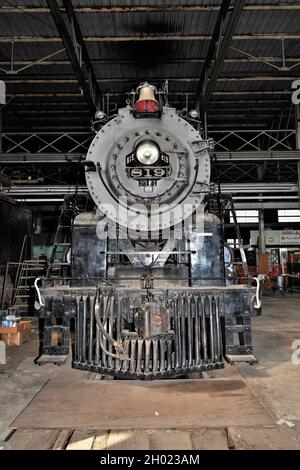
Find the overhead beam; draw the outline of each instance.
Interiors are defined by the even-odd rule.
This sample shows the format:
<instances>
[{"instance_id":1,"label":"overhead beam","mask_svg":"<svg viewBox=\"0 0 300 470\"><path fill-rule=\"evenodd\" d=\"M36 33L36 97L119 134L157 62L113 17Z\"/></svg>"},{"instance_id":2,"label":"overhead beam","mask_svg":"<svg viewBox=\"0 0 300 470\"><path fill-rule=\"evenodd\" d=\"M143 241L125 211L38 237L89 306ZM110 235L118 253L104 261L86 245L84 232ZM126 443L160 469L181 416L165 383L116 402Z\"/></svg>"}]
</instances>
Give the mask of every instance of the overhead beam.
<instances>
[{"instance_id":1,"label":"overhead beam","mask_svg":"<svg viewBox=\"0 0 300 470\"><path fill-rule=\"evenodd\" d=\"M236 105L239 106L244 106L244 104L251 105L251 106L255 105L271 103L273 105L280 106L283 104L291 104L285 99L278 99L277 97L276 102L275 100L266 98L267 99L252 99L254 98L247 99L243 98L243 99L238 99L234 101L230 100L232 99L227 99L215 101L211 102L210 105L214 108L219 109L220 105L232 105L233 109ZM50 104L50 102L46 100L45 104ZM30 104L38 104L35 102L31 102L33 103L27 103ZM18 103L14 103L15 106L22 103ZM71 102L74 106L75 102Z\"/></svg>"},{"instance_id":2,"label":"overhead beam","mask_svg":"<svg viewBox=\"0 0 300 470\"><path fill-rule=\"evenodd\" d=\"M225 96L232 97L236 96L238 100L240 96L248 97L254 95L263 96L267 95L274 96L286 95L287 97L291 96L291 91L286 89L285 90L267 91L261 91L259 90L255 91L251 90L239 91L223 91L213 92L212 95L216 96L227 97ZM9 93L8 96L13 98L14 96L27 98L40 97L54 97L58 98L69 97L78 98L78 94L73 92L74 93L66 92L40 92L32 93L34 92L27 93L15 91L14 93ZM193 96L196 94L193 92L172 92L168 95L177 96ZM109 92L109 96L120 96L125 98L128 93L126 92Z\"/></svg>"},{"instance_id":3,"label":"overhead beam","mask_svg":"<svg viewBox=\"0 0 300 470\"><path fill-rule=\"evenodd\" d=\"M215 91L211 94L217 96L219 96L218 95L223 97L226 96L234 96L234 95L238 96L263 95L275 95L273 96L280 95L291 95L291 91L289 90L268 90L264 91L258 90L246 90L244 91Z\"/></svg>"},{"instance_id":4,"label":"overhead beam","mask_svg":"<svg viewBox=\"0 0 300 470\"><path fill-rule=\"evenodd\" d=\"M286 200L275 200L267 201L257 201L239 202L238 197L235 199L234 197L234 206L236 210L244 210L271 209L297 209L299 204L295 201Z\"/></svg>"},{"instance_id":5,"label":"overhead beam","mask_svg":"<svg viewBox=\"0 0 300 470\"><path fill-rule=\"evenodd\" d=\"M72 11L68 11L68 18L71 19L69 26L73 31L73 41L72 39L60 8L56 0L46 0L55 24L66 51L76 77L83 94L88 106L90 113L94 115L96 109L99 89L89 60L87 51L84 45L84 41L78 24L74 19ZM81 63L80 50L82 51L82 59L88 59L86 66L89 74L87 82ZM68 4L72 2L69 0ZM82 47L84 47L84 52L82 48Z\"/></svg>"},{"instance_id":6,"label":"overhead beam","mask_svg":"<svg viewBox=\"0 0 300 470\"><path fill-rule=\"evenodd\" d=\"M210 104L211 109L216 111L220 109L235 109L240 107L244 110L244 106L245 104L249 105L249 109L261 109L261 105L266 105L267 107L269 103L277 109L280 109L283 105L287 106L289 104L285 98L275 100L271 99L254 99L224 100L212 101ZM36 100L26 101L26 106L32 106L41 109L41 104L43 105L43 109L55 107L59 104L62 107L69 109L69 107L77 107L80 109L85 110L86 106L85 102L79 101L75 98L74 100L67 99L60 99L59 102L46 98L43 100ZM22 107L24 106L24 100L16 100L9 105L8 111L13 108ZM118 94L117 96L112 95L108 92L109 98L118 98ZM276 109L268 107L267 109Z\"/></svg>"},{"instance_id":7,"label":"overhead beam","mask_svg":"<svg viewBox=\"0 0 300 470\"><path fill-rule=\"evenodd\" d=\"M72 27L74 27L75 39L81 49L82 59L85 65L87 71L88 77L88 81L91 94L97 107L97 103L100 99L100 90L96 76L89 55L88 51L85 44L79 24L74 9L73 5L71 0L63 0L63 4Z\"/></svg>"},{"instance_id":8,"label":"overhead beam","mask_svg":"<svg viewBox=\"0 0 300 470\"><path fill-rule=\"evenodd\" d=\"M30 107L32 109L41 110L41 106L45 110L50 110L54 108L57 109L57 105L64 109L72 111L73 110L77 110L85 112L86 110L86 103L79 101L62 100L54 102L53 100L49 101L44 101L40 100L40 102L34 101L26 102L26 106ZM24 101L17 101L19 102L12 103L7 111L9 113L11 109L15 109L19 108L22 111L24 106Z\"/></svg>"},{"instance_id":9,"label":"overhead beam","mask_svg":"<svg viewBox=\"0 0 300 470\"><path fill-rule=\"evenodd\" d=\"M34 104L26 103L27 108L25 112L24 111L24 103L20 103L10 107L5 114L7 116L16 112L23 115L38 114L69 114L71 118L74 115L84 115L88 113L87 109L74 106L77 103L70 103L71 107L64 103L53 103L50 105L49 103L43 104L42 110L36 103ZM253 112L257 112L269 114L274 114L274 112L281 112L285 115L289 115L290 111L287 107L283 110L281 106L271 106L266 108L264 107L255 106L239 108L235 107L225 107L223 106L218 108L210 107L210 116L219 116L221 112L228 115L243 114L248 114ZM172 105L177 104L182 104L184 100L172 100ZM114 104L118 102L117 100L113 100Z\"/></svg>"},{"instance_id":10,"label":"overhead beam","mask_svg":"<svg viewBox=\"0 0 300 470\"><path fill-rule=\"evenodd\" d=\"M216 57L217 53L218 44L221 39L222 30L228 14L230 8L231 0L223 0L221 6L215 26L213 34L211 38L209 47L202 70L197 88L196 99L196 106L200 112L200 106L201 100L205 92L205 89L208 83L209 78L209 74L210 68Z\"/></svg>"},{"instance_id":11,"label":"overhead beam","mask_svg":"<svg viewBox=\"0 0 300 470\"><path fill-rule=\"evenodd\" d=\"M211 40L206 59L205 64L202 70L197 90L196 101L196 107L200 109L202 116L205 112L207 107L212 93L214 89L226 55L245 4L245 0L238 0L234 2L232 10L230 8L231 0L223 0Z\"/></svg>"},{"instance_id":12,"label":"overhead beam","mask_svg":"<svg viewBox=\"0 0 300 470\"><path fill-rule=\"evenodd\" d=\"M76 153L57 154L49 153L50 154L44 153L30 153L16 154L0 153L0 165L5 164L9 164L30 163L28 164L37 163L41 164L43 163L47 164L56 163L61 163L80 162L87 155Z\"/></svg>"},{"instance_id":13,"label":"overhead beam","mask_svg":"<svg viewBox=\"0 0 300 470\"><path fill-rule=\"evenodd\" d=\"M89 112L85 109L70 109L64 105L63 109L57 109L57 103L55 103L55 109L45 109L44 105L42 110L40 105L37 109L24 110L18 109L14 107L11 107L11 108L7 110L6 115L8 114L12 114L16 112L18 112L23 115L34 114L36 113L41 114L69 114L72 116L68 116L68 118L73 116L77 114L84 115L88 113ZM269 111L275 111L281 108L276 108L274 109L269 109ZM46 107L48 106L47 104Z\"/></svg>"},{"instance_id":14,"label":"overhead beam","mask_svg":"<svg viewBox=\"0 0 300 470\"><path fill-rule=\"evenodd\" d=\"M44 124L43 121L39 120L39 125L31 123L31 131L36 132L43 132L46 130L50 132L65 131L67 127L69 131L80 132L83 130L90 130L89 122L87 121L83 123L69 121L65 121L62 123L51 123ZM260 122L259 124L256 122L249 122L245 124L238 124L240 129L251 130L256 130L258 126L263 129L268 129L268 123ZM208 124L209 132L213 132L217 129L222 130L227 128L228 130L232 129L233 130L237 127L237 123L226 123L226 127L221 124ZM17 132L21 126L18 127L15 123L7 123L5 127L5 132Z\"/></svg>"},{"instance_id":15,"label":"overhead beam","mask_svg":"<svg viewBox=\"0 0 300 470\"><path fill-rule=\"evenodd\" d=\"M169 5L148 5L116 6L96 6L90 7L78 6L74 7L75 12L82 13L122 13L143 12L147 13L152 12L202 12L218 11L220 7L212 5L175 5L170 2ZM270 3L246 5L244 9L250 11L279 11L300 10L300 3L290 3L286 2L285 4L278 4ZM44 7L24 6L19 7L15 6L4 6L0 7L0 14L19 13L49 13L49 8Z\"/></svg>"},{"instance_id":16,"label":"overhead beam","mask_svg":"<svg viewBox=\"0 0 300 470\"><path fill-rule=\"evenodd\" d=\"M298 189L298 185L288 182L282 182L278 183L225 183L221 184L221 191L223 192L235 194L245 194L251 193L256 194L259 192L266 194L275 193L297 193ZM12 186L7 192L9 195L21 197L22 196L46 196L50 198L54 195L72 194L76 189L80 194L89 192L88 191L87 187L83 185L76 188L75 185L30 185L20 185L16 186Z\"/></svg>"},{"instance_id":17,"label":"overhead beam","mask_svg":"<svg viewBox=\"0 0 300 470\"><path fill-rule=\"evenodd\" d=\"M300 161L300 150L293 151L272 151L228 152L215 152L218 162L243 161L290 161ZM33 153L28 154L24 153L11 154L5 153L0 153L0 164L12 164L27 163L31 164L34 163L45 164L78 162L85 158L85 154L75 153L56 154L50 153L37 154Z\"/></svg>"},{"instance_id":18,"label":"overhead beam","mask_svg":"<svg viewBox=\"0 0 300 470\"><path fill-rule=\"evenodd\" d=\"M65 131L66 129L66 123L62 124L58 123L50 125L46 124L45 126L43 122L39 125L40 126L32 124L30 131L44 131L45 129L48 131ZM68 130L76 131L81 132L82 130L89 129L89 127L90 126L81 124L81 125L77 123L76 125L71 122L70 121L70 125L68 122ZM16 125L6 124L6 128L9 132L11 131L16 132L21 127Z\"/></svg>"},{"instance_id":19,"label":"overhead beam","mask_svg":"<svg viewBox=\"0 0 300 470\"><path fill-rule=\"evenodd\" d=\"M262 151L226 152L215 152L216 157L218 162L225 161L229 162L232 161L247 161L282 161L284 160L291 161L293 160L300 161L300 150L292 150L290 151Z\"/></svg>"},{"instance_id":20,"label":"overhead beam","mask_svg":"<svg viewBox=\"0 0 300 470\"><path fill-rule=\"evenodd\" d=\"M89 116L81 114L74 116L66 115L68 116L60 115L49 115L47 116L35 114L36 115L27 115L27 112L22 113L18 112L19 116L21 117L29 118L25 121L35 121L43 119L43 123L47 121L49 122L52 120L58 120L56 121L62 120L66 121L67 120L73 122L77 120L79 121L84 119L87 120ZM271 119L274 114L258 115L253 115L251 116L249 112L245 111L244 114L236 115L233 113L232 115L224 114L221 116L217 114L213 114L214 121L218 121L223 122L221 121L225 119L229 119L232 121L239 121L243 118L251 119L256 121L260 121L264 122L265 119Z\"/></svg>"},{"instance_id":21,"label":"overhead beam","mask_svg":"<svg viewBox=\"0 0 300 470\"><path fill-rule=\"evenodd\" d=\"M212 39L212 35L181 35L175 34L171 35L167 34L163 35L135 34L137 35L95 36L82 37L85 42L94 42L98 43L105 42L118 42L151 41L208 41ZM251 34L242 35L238 34L232 36L232 40L281 40L282 38L300 40L300 33L267 33L265 34ZM57 37L43 36L24 36L18 35L16 36L4 36L0 37L0 43L8 43L12 42L25 43L31 42L48 43L60 43L61 39L58 35Z\"/></svg>"},{"instance_id":22,"label":"overhead beam","mask_svg":"<svg viewBox=\"0 0 300 470\"><path fill-rule=\"evenodd\" d=\"M153 64L153 59L142 58L134 60L110 59L90 59L92 64L101 65L113 65L118 64L125 65L148 64ZM199 64L206 62L204 58L191 58L187 59L181 58L172 59L168 58L155 58L155 64L194 64L192 63ZM248 57L250 58L225 58L224 63L236 64L245 63L258 63L257 59ZM60 65L70 65L69 60L47 60L39 63L39 66ZM262 60L274 63L278 63L282 64L282 57L261 57ZM14 65L31 65L34 59L29 60L14 60ZM290 57L285 59L285 63L300 63L300 58ZM0 61L0 66L10 66L12 61Z\"/></svg>"},{"instance_id":23,"label":"overhead beam","mask_svg":"<svg viewBox=\"0 0 300 470\"><path fill-rule=\"evenodd\" d=\"M214 79L214 85L218 82L249 81L293 81L298 79L298 75L284 75L280 76L270 75L263 75L246 76L220 77ZM32 83L41 84L72 84L77 83L77 80L69 78L35 78L29 75L28 78L22 78L14 79L7 78L5 83L18 84ZM112 77L108 78L98 78L97 83L129 83L138 81L137 77L128 77L124 78L118 77ZM193 77L172 77L167 79L170 82L198 82L198 79ZM161 81L161 77L147 77L154 81ZM209 79L207 87L208 87L210 83L213 79Z\"/></svg>"},{"instance_id":24,"label":"overhead beam","mask_svg":"<svg viewBox=\"0 0 300 470\"><path fill-rule=\"evenodd\" d=\"M297 192L297 185L293 183L289 182L271 183L267 182L261 183L255 183L221 183L221 191L226 192L232 194L247 194L251 193L257 195L257 193L269 194L272 193L282 193L284 194Z\"/></svg>"}]
</instances>

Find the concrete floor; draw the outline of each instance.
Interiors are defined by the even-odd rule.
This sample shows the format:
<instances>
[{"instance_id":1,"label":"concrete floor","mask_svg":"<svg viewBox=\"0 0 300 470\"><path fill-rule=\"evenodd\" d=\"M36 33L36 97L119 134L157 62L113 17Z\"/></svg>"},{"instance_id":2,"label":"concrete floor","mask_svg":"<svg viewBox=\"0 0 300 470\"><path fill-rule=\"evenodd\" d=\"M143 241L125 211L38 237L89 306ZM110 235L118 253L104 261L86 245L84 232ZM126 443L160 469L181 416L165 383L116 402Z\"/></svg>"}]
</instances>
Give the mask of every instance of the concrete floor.
<instances>
[{"instance_id":1,"label":"concrete floor","mask_svg":"<svg viewBox=\"0 0 300 470\"><path fill-rule=\"evenodd\" d=\"M246 379L248 385L256 395L258 395L273 413L277 420L287 421L296 425L300 425L300 299L299 294L289 295L283 298L277 293L278 297L264 299L264 313L262 317L254 319L253 341L255 350L255 354L259 361L254 367L250 367L245 364L239 366L240 371ZM293 364L292 356L294 352L298 359L298 364ZM298 353L292 344L298 340Z\"/></svg>"},{"instance_id":2,"label":"concrete floor","mask_svg":"<svg viewBox=\"0 0 300 470\"><path fill-rule=\"evenodd\" d=\"M288 441L293 441L293 448L300 448L300 348L298 356L298 364L292 364L293 342L300 339L300 295L296 294L283 297L277 296L263 298L263 316L253 319L253 339L255 354L259 361L256 365L242 364L238 366L227 366L224 370L209 372L206 377L243 377L247 385L258 400L269 410L277 424L284 432L288 432ZM7 365L0 365L0 448L6 446L5 440L11 432L10 425L49 379L70 378L70 381L80 381L88 377L89 373L71 369L69 364L59 367L48 365L41 367L35 365L33 361L38 350L37 330L35 326L32 340L19 347L7 347ZM273 448L284 448L288 445L274 441ZM218 448L211 442L211 448ZM163 435L168 437L168 431Z\"/></svg>"}]
</instances>

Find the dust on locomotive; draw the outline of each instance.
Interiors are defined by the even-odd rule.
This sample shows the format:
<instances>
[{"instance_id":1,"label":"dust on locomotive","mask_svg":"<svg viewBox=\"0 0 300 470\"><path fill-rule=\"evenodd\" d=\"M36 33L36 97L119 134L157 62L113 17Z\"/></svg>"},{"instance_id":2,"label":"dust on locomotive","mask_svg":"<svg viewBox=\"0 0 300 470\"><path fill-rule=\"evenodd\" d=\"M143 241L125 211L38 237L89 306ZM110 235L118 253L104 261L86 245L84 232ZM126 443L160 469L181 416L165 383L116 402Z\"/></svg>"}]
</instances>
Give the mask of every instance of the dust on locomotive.
<instances>
[{"instance_id":1,"label":"dust on locomotive","mask_svg":"<svg viewBox=\"0 0 300 470\"><path fill-rule=\"evenodd\" d=\"M72 358L73 367L119 378L150 379L186 375L190 372L222 368L225 360L254 361L251 337L251 316L260 314L259 291L249 283L241 284L228 278L224 260L224 245L221 220L207 209L212 193L210 183L210 140L203 140L199 131L175 109L164 102L164 94L146 82L132 93L126 107L122 109L99 130L90 147L84 163L88 190L96 205L94 212L84 212L75 217L72 233L71 277L61 279L44 278L39 292L41 308L40 315L44 320L44 341L41 362L62 362L70 352L70 329L74 330ZM60 342L53 345L54 334L60 335Z\"/></svg>"}]
</instances>

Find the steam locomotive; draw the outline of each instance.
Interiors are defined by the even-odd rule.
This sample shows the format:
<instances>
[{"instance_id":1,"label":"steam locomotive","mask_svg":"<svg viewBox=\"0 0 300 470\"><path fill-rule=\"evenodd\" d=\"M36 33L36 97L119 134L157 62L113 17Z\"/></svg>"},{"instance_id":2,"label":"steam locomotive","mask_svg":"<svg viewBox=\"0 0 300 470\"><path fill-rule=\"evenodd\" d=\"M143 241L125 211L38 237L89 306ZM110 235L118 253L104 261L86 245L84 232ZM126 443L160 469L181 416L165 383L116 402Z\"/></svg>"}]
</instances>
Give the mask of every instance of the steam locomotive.
<instances>
[{"instance_id":1,"label":"steam locomotive","mask_svg":"<svg viewBox=\"0 0 300 470\"><path fill-rule=\"evenodd\" d=\"M37 289L39 314L44 320L43 347L40 363L48 362L61 363L69 355L70 342L73 347L73 367L119 378L134 379L150 379L185 376L191 372L223 368L225 359L232 361L254 361L251 337L251 316L261 314L260 290L249 283L237 284L227 276L224 257L222 223L215 213L208 212L209 201L213 196L210 184L210 140L203 140L198 129L166 102L164 93L148 83L143 83L133 92L125 108L119 109L118 114L101 127L91 144L84 164L88 190L96 206L96 210L79 214L74 221L72 229L71 276L63 279L45 278ZM70 341L70 331L74 332L74 339Z\"/></svg>"}]
</instances>

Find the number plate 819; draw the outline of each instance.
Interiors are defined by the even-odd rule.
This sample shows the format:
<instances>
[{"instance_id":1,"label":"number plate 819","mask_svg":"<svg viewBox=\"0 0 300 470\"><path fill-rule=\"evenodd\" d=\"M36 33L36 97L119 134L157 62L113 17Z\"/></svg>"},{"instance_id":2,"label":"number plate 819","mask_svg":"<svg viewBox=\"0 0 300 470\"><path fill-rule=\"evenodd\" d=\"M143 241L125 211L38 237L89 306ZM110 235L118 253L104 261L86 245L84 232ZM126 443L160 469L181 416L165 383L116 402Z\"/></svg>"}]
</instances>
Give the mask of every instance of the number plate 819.
<instances>
[{"instance_id":1,"label":"number plate 819","mask_svg":"<svg viewBox=\"0 0 300 470\"><path fill-rule=\"evenodd\" d=\"M129 176L132 178L139 179L143 178L147 179L152 178L159 178L166 177L167 175L167 168L152 167L150 168L142 167L144 168L130 168L129 171Z\"/></svg>"}]
</instances>

